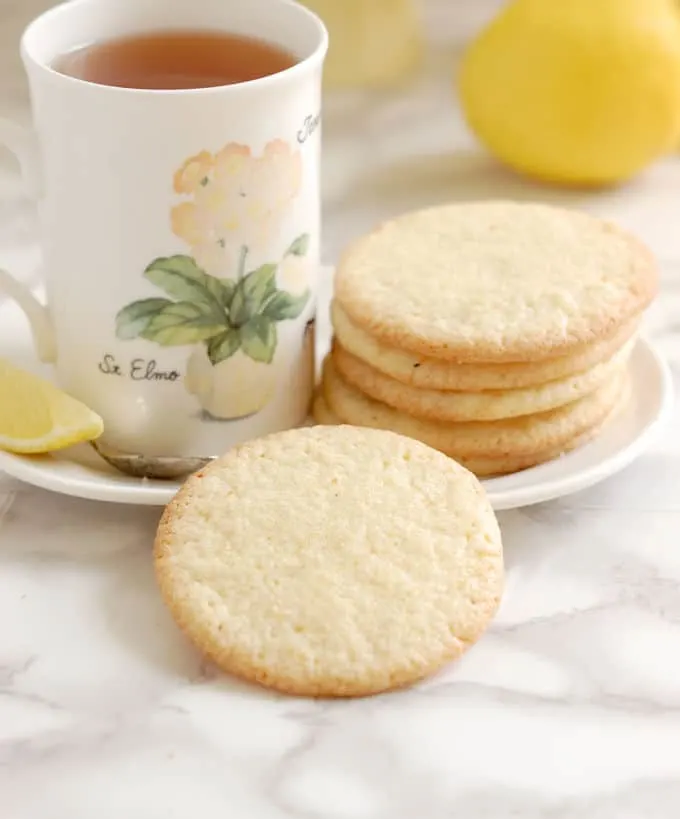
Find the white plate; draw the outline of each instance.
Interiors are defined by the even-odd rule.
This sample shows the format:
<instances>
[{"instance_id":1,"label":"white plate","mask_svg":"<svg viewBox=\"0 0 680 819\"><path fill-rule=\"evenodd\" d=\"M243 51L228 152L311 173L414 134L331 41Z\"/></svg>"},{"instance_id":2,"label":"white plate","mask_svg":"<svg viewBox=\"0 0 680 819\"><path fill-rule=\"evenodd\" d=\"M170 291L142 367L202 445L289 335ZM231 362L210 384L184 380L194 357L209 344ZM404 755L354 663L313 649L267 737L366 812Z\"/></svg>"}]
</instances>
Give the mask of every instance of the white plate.
<instances>
[{"instance_id":1,"label":"white plate","mask_svg":"<svg viewBox=\"0 0 680 819\"><path fill-rule=\"evenodd\" d=\"M517 508L555 499L588 488L624 469L645 451L654 437L669 420L672 412L674 392L671 374L666 362L645 338L637 342L630 361L631 396L627 406L593 441L555 460L515 474L483 481L495 510Z\"/></svg>"},{"instance_id":2,"label":"white plate","mask_svg":"<svg viewBox=\"0 0 680 819\"><path fill-rule=\"evenodd\" d=\"M669 417L673 399L672 381L667 365L647 341L641 339L635 347L631 362L631 399L625 410L592 442L554 461L508 476L488 480L484 483L495 510L521 507L557 498L591 486L627 466L645 450L652 436ZM88 445L81 445L50 456L21 456L0 452L0 470L26 483L59 493L94 500L143 505L165 505L180 487L178 483L135 479L118 473L102 461ZM24 365L31 360L30 345L27 329L9 305L1 305L0 313L0 353ZM329 325L325 311L317 323L320 354L329 348Z\"/></svg>"}]
</instances>

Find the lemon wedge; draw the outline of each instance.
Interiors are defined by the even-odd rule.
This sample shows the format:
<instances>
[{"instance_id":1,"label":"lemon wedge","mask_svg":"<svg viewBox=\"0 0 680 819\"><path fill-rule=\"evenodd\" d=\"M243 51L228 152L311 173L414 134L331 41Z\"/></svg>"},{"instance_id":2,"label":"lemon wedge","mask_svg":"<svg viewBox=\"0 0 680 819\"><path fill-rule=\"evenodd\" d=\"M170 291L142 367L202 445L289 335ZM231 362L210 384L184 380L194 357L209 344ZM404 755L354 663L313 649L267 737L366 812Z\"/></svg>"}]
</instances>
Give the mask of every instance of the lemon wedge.
<instances>
[{"instance_id":1,"label":"lemon wedge","mask_svg":"<svg viewBox=\"0 0 680 819\"><path fill-rule=\"evenodd\" d=\"M0 358L0 449L21 454L34 454L51 452L81 442L98 438L103 433L103 421L96 413L52 384L32 374L17 368Z\"/></svg>"}]
</instances>

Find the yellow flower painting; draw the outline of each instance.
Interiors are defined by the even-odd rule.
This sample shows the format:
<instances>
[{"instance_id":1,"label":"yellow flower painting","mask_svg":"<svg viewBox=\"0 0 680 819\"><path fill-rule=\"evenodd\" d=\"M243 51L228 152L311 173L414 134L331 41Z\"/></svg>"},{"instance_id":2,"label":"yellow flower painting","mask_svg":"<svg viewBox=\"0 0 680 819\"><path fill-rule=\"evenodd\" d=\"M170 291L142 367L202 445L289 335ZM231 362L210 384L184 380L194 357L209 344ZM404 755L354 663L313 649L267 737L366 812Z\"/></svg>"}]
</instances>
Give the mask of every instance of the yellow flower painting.
<instances>
[{"instance_id":1,"label":"yellow flower painting","mask_svg":"<svg viewBox=\"0 0 680 819\"><path fill-rule=\"evenodd\" d=\"M274 360L278 344L277 324L299 318L310 302L311 265L307 262L311 236L306 232L288 239L282 258L253 266L250 262L252 255L261 260L270 244L279 240L286 214L302 189L302 162L299 149L278 138L266 144L259 155L246 146L232 141L214 153L204 150L186 160L174 174L173 190L182 199L170 209L170 229L187 247L187 253L157 258L148 265L143 276L165 295L138 300L122 308L116 316L116 336L123 340L141 338L165 347L189 346L193 348L184 384L211 417L229 419L259 412L274 394L272 370L265 370Z\"/></svg>"},{"instance_id":2,"label":"yellow flower painting","mask_svg":"<svg viewBox=\"0 0 680 819\"><path fill-rule=\"evenodd\" d=\"M302 165L300 153L281 140L275 140L266 144L260 156L254 155L249 147L231 142L215 154L204 151L188 159L174 176L174 191L189 198L173 207L172 228L174 233L191 247L192 254L208 273L225 276L236 266L241 246L245 245L252 251L266 246L279 234L282 221L291 202L299 195L302 181Z\"/></svg>"}]
</instances>

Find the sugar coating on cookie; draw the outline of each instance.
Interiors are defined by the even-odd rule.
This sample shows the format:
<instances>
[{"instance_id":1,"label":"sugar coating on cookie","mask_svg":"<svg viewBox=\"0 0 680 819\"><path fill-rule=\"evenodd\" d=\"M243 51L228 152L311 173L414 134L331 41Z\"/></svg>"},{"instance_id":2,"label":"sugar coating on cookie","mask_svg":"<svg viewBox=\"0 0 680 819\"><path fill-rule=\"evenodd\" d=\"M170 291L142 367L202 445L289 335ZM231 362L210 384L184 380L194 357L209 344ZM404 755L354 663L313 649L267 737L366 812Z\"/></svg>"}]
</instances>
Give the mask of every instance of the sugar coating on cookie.
<instances>
[{"instance_id":1,"label":"sugar coating on cookie","mask_svg":"<svg viewBox=\"0 0 680 819\"><path fill-rule=\"evenodd\" d=\"M396 688L423 678L457 657L481 635L499 605L503 586L503 562L500 532L492 508L479 481L455 461L417 441L386 431L341 426L304 428L268 436L236 448L189 479L163 514L155 544L155 567L162 594L174 618L190 639L224 670L284 692L324 696L360 696Z\"/></svg>"},{"instance_id":2,"label":"sugar coating on cookie","mask_svg":"<svg viewBox=\"0 0 680 819\"><path fill-rule=\"evenodd\" d=\"M339 263L335 281L335 297L351 321L380 342L414 354L462 362L533 361L571 353L606 338L641 312L656 294L658 273L653 257L644 245L616 225L583 213L535 204L491 202L449 205L407 214L383 225L348 248Z\"/></svg>"}]
</instances>

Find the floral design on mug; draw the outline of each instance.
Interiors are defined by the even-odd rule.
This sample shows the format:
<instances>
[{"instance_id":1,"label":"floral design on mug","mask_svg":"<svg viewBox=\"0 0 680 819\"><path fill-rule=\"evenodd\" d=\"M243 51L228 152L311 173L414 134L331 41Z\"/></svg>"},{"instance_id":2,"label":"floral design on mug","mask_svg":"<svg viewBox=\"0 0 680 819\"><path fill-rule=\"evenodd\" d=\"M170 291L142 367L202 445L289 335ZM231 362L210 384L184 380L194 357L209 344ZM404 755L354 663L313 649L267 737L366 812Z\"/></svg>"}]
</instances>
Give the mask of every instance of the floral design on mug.
<instances>
[{"instance_id":1,"label":"floral design on mug","mask_svg":"<svg viewBox=\"0 0 680 819\"><path fill-rule=\"evenodd\" d=\"M309 234L300 235L292 241L281 259L249 269L248 258L253 250L260 250L279 235L286 210L301 188L301 155L279 139L267 144L258 158L247 147L232 142L216 154L204 151L186 161L174 176L174 191L192 198L175 206L171 214L172 231L191 247L191 254L157 258L144 271L145 278L164 292L165 296L141 299L125 306L116 315L116 336L123 340L142 338L165 347L193 346L184 381L187 392L195 395L204 411L214 418L225 419L243 418L262 410L272 398L276 387L273 363L278 345L277 324L300 317L310 300Z\"/></svg>"},{"instance_id":2,"label":"floral design on mug","mask_svg":"<svg viewBox=\"0 0 680 819\"><path fill-rule=\"evenodd\" d=\"M277 139L267 144L260 156L253 156L249 147L232 142L214 155L205 151L187 160L174 176L175 192L190 198L172 209L172 228L174 233L191 247L191 255L206 272L213 275L224 276L235 267L241 248L244 244L253 251L265 246L279 234L282 221L290 204L299 195L302 178L302 160L298 150L292 151L286 142Z\"/></svg>"}]
</instances>

